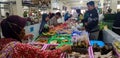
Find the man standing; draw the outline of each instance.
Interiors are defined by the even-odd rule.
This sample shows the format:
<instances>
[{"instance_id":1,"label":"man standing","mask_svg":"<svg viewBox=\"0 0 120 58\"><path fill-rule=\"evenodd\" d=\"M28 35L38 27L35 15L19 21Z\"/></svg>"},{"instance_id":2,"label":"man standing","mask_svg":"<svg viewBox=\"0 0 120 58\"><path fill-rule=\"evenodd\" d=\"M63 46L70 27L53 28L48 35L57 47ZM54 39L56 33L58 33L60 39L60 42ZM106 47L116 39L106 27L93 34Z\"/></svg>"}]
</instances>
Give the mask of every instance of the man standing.
<instances>
[{"instance_id":1,"label":"man standing","mask_svg":"<svg viewBox=\"0 0 120 58\"><path fill-rule=\"evenodd\" d=\"M98 34L100 33L96 31L99 31L98 24L98 16L99 18L98 14L97 10L96 10L94 1L91 1L87 3L88 11L87 10L84 17L84 21L83 21L86 29L90 34L90 38L94 39L92 38L97 39L98 39Z\"/></svg>"}]
</instances>

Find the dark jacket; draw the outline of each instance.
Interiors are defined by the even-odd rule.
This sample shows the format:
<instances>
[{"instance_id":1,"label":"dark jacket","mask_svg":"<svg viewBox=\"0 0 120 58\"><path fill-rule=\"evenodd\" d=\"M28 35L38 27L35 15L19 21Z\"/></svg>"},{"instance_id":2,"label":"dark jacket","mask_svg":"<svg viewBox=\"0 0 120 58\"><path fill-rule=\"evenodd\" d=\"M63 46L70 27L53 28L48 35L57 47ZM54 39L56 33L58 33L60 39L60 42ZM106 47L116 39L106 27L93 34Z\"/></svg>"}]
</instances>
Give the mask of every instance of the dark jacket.
<instances>
[{"instance_id":1,"label":"dark jacket","mask_svg":"<svg viewBox=\"0 0 120 58\"><path fill-rule=\"evenodd\" d=\"M98 28L98 17L99 19L98 13L96 9L92 9L94 10L87 11L85 14L84 19L84 23L88 22L86 23L89 23L85 26L87 31L89 32L93 32L98 30L95 28ZM94 29L96 30L93 30Z\"/></svg>"},{"instance_id":2,"label":"dark jacket","mask_svg":"<svg viewBox=\"0 0 120 58\"><path fill-rule=\"evenodd\" d=\"M116 15L116 18L113 24L113 28L117 28L120 29L120 13L119 11Z\"/></svg>"}]
</instances>

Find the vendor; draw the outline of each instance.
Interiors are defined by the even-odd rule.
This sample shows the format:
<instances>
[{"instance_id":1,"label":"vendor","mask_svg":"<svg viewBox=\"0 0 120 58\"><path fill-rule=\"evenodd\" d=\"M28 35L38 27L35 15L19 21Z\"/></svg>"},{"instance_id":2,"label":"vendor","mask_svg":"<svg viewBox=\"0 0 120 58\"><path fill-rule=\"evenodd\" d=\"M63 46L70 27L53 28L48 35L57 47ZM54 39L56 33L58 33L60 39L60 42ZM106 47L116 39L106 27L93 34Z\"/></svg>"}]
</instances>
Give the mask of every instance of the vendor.
<instances>
[{"instance_id":1,"label":"vendor","mask_svg":"<svg viewBox=\"0 0 120 58\"><path fill-rule=\"evenodd\" d=\"M42 19L39 31L39 34L42 34L43 30L45 26L45 24L47 24L48 19L49 21L49 17L45 12L42 16Z\"/></svg>"},{"instance_id":2,"label":"vendor","mask_svg":"<svg viewBox=\"0 0 120 58\"><path fill-rule=\"evenodd\" d=\"M88 11L86 11L84 18L84 20L83 21L87 31L90 33L90 38L95 39L98 39L98 32L97 31L99 30L98 25L98 16L99 18L97 10L95 7L95 5L94 1L91 1L87 3ZM95 38L93 38L93 37L94 37Z\"/></svg>"},{"instance_id":3,"label":"vendor","mask_svg":"<svg viewBox=\"0 0 120 58\"><path fill-rule=\"evenodd\" d=\"M15 15L11 15L13 16L10 16L4 20L2 21L1 25L3 36L6 38L0 39L0 58L60 58L60 54L65 51L69 49L71 47L67 45L66 45L62 47L55 50L50 51L44 50L44 51L39 49L39 48L34 47L28 44L22 43L22 41L25 35L25 31L24 29L26 22L26 20L25 19ZM30 36L32 35L25 37L27 39L28 37L32 37Z\"/></svg>"},{"instance_id":4,"label":"vendor","mask_svg":"<svg viewBox=\"0 0 120 58\"><path fill-rule=\"evenodd\" d=\"M113 26L112 31L119 35L120 35L120 13L119 11L116 15L116 18L113 24Z\"/></svg>"},{"instance_id":5,"label":"vendor","mask_svg":"<svg viewBox=\"0 0 120 58\"><path fill-rule=\"evenodd\" d=\"M42 16L42 19L40 27L39 34L42 34L42 32L48 32L49 31L49 27L48 23L50 20L52 18L56 15L53 13L48 14L44 13Z\"/></svg>"},{"instance_id":6,"label":"vendor","mask_svg":"<svg viewBox=\"0 0 120 58\"><path fill-rule=\"evenodd\" d=\"M51 18L48 23L50 27L51 26L56 26L62 23L63 23L64 20L61 19L61 13L59 12L57 12L53 18L52 16L52 20Z\"/></svg>"}]
</instances>

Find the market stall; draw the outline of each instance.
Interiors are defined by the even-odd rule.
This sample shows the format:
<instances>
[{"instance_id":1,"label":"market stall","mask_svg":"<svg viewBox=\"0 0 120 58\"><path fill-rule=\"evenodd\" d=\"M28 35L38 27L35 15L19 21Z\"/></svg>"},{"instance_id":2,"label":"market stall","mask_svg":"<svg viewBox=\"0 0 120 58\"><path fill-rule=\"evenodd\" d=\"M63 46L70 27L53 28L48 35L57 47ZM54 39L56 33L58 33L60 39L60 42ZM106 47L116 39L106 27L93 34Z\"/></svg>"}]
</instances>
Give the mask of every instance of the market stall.
<instances>
[{"instance_id":1,"label":"market stall","mask_svg":"<svg viewBox=\"0 0 120 58\"><path fill-rule=\"evenodd\" d=\"M103 41L93 40L89 40L89 33L84 29L83 24L79 22L75 22L74 20L68 20L68 21L62 24L55 26L55 27L48 30L47 30L41 34L36 38L33 39L32 42L28 43L30 44L41 49L42 50L54 50L67 44L67 45L71 45L71 47L72 49L61 54L60 57L63 58L77 58L75 57L80 58L104 58L108 57L106 58L115 58L116 56L116 53L118 53L118 56L117 57L119 57L119 52L113 53L115 49L115 51L118 51L119 50L119 46L118 48L119 43L117 41L117 43L114 41L112 41L116 43L113 43L113 45L110 43Z\"/></svg>"}]
</instances>

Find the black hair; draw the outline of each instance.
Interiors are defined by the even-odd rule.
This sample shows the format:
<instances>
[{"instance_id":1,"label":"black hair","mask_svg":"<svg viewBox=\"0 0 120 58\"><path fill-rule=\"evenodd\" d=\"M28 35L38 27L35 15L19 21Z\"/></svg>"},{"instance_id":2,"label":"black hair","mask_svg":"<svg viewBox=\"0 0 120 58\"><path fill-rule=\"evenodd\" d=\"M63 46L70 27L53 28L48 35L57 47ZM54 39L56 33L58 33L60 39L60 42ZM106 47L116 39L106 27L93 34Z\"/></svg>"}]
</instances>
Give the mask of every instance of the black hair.
<instances>
[{"instance_id":1,"label":"black hair","mask_svg":"<svg viewBox=\"0 0 120 58\"><path fill-rule=\"evenodd\" d=\"M7 18L9 15L9 13L7 11L6 14Z\"/></svg>"},{"instance_id":2,"label":"black hair","mask_svg":"<svg viewBox=\"0 0 120 58\"><path fill-rule=\"evenodd\" d=\"M50 19L56 15L53 13L52 12L49 18L50 18Z\"/></svg>"},{"instance_id":3,"label":"black hair","mask_svg":"<svg viewBox=\"0 0 120 58\"><path fill-rule=\"evenodd\" d=\"M61 13L59 12L58 12L55 14L61 17Z\"/></svg>"},{"instance_id":4,"label":"black hair","mask_svg":"<svg viewBox=\"0 0 120 58\"><path fill-rule=\"evenodd\" d=\"M1 22L1 27L2 27L2 33L5 38L12 38L21 42L22 42L21 40L17 34L20 34L21 29L18 26L15 26L16 25L10 24L6 19ZM15 29L11 28L14 27ZM15 33L15 32L17 32ZM18 33L16 34L16 33Z\"/></svg>"},{"instance_id":5,"label":"black hair","mask_svg":"<svg viewBox=\"0 0 120 58\"><path fill-rule=\"evenodd\" d=\"M95 6L95 5L94 1L91 1L86 4L88 5Z\"/></svg>"}]
</instances>

